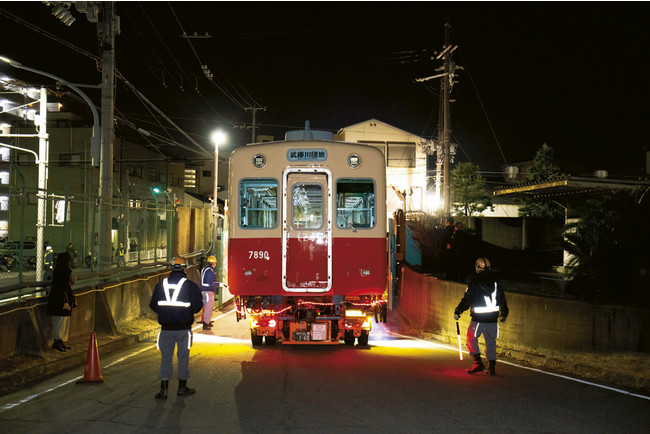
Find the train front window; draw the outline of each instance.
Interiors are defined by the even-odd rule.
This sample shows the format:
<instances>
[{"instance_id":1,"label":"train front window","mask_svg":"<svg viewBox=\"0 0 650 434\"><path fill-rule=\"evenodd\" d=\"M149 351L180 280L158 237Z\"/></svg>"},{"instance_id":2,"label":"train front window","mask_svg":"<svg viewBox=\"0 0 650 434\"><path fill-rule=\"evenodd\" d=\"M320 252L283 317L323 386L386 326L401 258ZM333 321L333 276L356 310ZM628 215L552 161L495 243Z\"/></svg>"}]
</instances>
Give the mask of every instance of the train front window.
<instances>
[{"instance_id":1,"label":"train front window","mask_svg":"<svg viewBox=\"0 0 650 434\"><path fill-rule=\"evenodd\" d=\"M292 189L292 200L293 208L292 216L294 228L300 230L309 229L309 230L321 228L323 223L323 188L321 184L303 183L295 183Z\"/></svg>"},{"instance_id":2,"label":"train front window","mask_svg":"<svg viewBox=\"0 0 650 434\"><path fill-rule=\"evenodd\" d=\"M274 179L245 179L240 181L239 192L239 220L241 228L262 229L276 228L278 219L277 195L278 187L278 181Z\"/></svg>"},{"instance_id":3,"label":"train front window","mask_svg":"<svg viewBox=\"0 0 650 434\"><path fill-rule=\"evenodd\" d=\"M371 228L375 226L376 222L375 187L373 180L369 179L339 179L336 184L337 227L344 229L349 229L355 231L360 228Z\"/></svg>"}]
</instances>

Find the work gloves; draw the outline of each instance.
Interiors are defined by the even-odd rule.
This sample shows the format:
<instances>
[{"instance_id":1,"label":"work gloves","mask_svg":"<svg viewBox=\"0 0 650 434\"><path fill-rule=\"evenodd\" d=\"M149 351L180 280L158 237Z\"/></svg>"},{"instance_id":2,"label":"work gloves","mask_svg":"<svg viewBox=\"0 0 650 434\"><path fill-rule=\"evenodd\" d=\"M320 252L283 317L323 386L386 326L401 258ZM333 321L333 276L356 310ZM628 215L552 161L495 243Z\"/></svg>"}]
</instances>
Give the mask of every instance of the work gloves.
<instances>
[{"instance_id":1,"label":"work gloves","mask_svg":"<svg viewBox=\"0 0 650 434\"><path fill-rule=\"evenodd\" d=\"M500 319L500 322L505 322L507 317L506 316L502 316Z\"/></svg>"}]
</instances>

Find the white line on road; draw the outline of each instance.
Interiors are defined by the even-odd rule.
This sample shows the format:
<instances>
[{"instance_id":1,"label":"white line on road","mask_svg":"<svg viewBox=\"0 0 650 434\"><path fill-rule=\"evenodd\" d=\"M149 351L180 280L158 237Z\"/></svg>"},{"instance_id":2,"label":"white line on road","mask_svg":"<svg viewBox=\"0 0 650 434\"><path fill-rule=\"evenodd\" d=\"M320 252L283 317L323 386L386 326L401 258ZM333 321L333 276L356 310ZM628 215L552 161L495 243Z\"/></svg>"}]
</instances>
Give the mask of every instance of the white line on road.
<instances>
[{"instance_id":1,"label":"white line on road","mask_svg":"<svg viewBox=\"0 0 650 434\"><path fill-rule=\"evenodd\" d=\"M82 378L82 376L77 376L77 377L54 386L36 394L31 395L16 402L3 405L0 409L0 413L18 406L33 400L48 393L58 389ZM146 347L125 356L106 365L104 368L108 368L124 361L143 352L156 348L156 345L150 345ZM215 321L220 319L235 311L233 310L225 313L216 318ZM196 329L203 326L199 326L194 328Z\"/></svg>"},{"instance_id":2,"label":"white line on road","mask_svg":"<svg viewBox=\"0 0 650 434\"><path fill-rule=\"evenodd\" d=\"M556 377L584 384L612 391L626 395L647 400L650 400L650 396L633 393L628 391L592 382L571 377L564 375L546 371L536 368L529 367L506 361L500 360L499 363L506 364L520 368ZM445 345L432 342L418 338L393 332L390 332L390 334L400 337L426 343L432 346L443 348L456 352L456 348ZM464 353L469 354L466 351Z\"/></svg>"}]
</instances>

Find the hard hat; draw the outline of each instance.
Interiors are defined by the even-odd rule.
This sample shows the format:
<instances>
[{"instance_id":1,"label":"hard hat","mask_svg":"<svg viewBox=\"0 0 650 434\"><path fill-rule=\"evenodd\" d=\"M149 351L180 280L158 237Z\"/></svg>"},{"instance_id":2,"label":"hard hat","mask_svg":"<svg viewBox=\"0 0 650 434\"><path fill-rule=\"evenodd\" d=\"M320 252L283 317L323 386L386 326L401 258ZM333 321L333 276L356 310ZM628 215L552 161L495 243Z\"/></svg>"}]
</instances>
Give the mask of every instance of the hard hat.
<instances>
[{"instance_id":1,"label":"hard hat","mask_svg":"<svg viewBox=\"0 0 650 434\"><path fill-rule=\"evenodd\" d=\"M475 268L477 272L483 271L491 269L491 265L490 261L486 258L485 257L481 257L476 260L475 264Z\"/></svg>"},{"instance_id":2,"label":"hard hat","mask_svg":"<svg viewBox=\"0 0 650 434\"><path fill-rule=\"evenodd\" d=\"M182 257L178 256L173 259L172 264L172 269L177 270L182 270L183 267L187 267L188 265L186 259Z\"/></svg>"},{"instance_id":3,"label":"hard hat","mask_svg":"<svg viewBox=\"0 0 650 434\"><path fill-rule=\"evenodd\" d=\"M47 245L46 250L50 251L54 249L51 247L51 246L48 246Z\"/></svg>"},{"instance_id":4,"label":"hard hat","mask_svg":"<svg viewBox=\"0 0 650 434\"><path fill-rule=\"evenodd\" d=\"M207 258L207 262L209 262L209 263L214 265L215 263L216 265L217 260L215 256L210 256Z\"/></svg>"}]
</instances>

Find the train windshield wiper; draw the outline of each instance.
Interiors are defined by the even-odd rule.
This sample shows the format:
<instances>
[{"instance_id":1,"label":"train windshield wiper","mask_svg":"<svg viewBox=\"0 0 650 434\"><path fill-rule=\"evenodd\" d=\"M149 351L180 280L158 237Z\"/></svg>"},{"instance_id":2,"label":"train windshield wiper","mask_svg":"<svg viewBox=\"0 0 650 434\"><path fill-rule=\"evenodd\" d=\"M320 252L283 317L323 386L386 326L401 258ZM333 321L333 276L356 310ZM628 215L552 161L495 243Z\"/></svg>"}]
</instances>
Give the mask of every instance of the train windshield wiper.
<instances>
[{"instance_id":1,"label":"train windshield wiper","mask_svg":"<svg viewBox=\"0 0 650 434\"><path fill-rule=\"evenodd\" d=\"M347 226L351 228L353 232L354 232L358 231L356 229L352 224L343 214L344 213L339 212L338 215L340 217L344 220Z\"/></svg>"}]
</instances>

